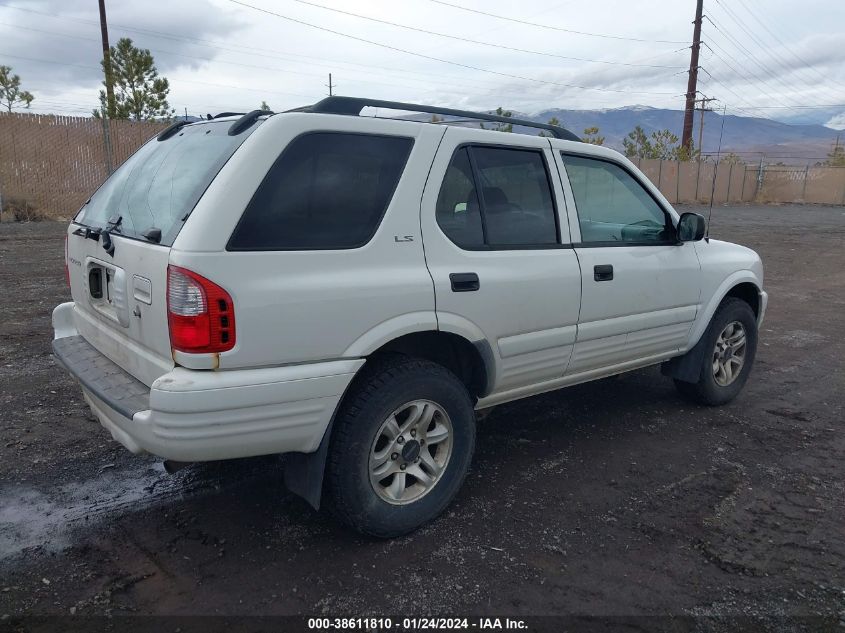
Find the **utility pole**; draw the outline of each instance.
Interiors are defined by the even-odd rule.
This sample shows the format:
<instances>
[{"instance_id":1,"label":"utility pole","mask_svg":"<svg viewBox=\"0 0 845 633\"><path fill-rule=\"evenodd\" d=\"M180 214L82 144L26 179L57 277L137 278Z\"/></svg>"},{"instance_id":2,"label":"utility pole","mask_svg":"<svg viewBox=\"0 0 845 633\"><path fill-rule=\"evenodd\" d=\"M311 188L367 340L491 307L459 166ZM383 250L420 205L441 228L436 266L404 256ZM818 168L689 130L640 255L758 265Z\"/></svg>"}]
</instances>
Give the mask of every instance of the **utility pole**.
<instances>
[{"instance_id":1,"label":"utility pole","mask_svg":"<svg viewBox=\"0 0 845 633\"><path fill-rule=\"evenodd\" d=\"M696 17L694 21L694 30L687 90L682 138L682 146L687 148L691 155L692 149L692 138L694 123L694 114L697 91L697 82L699 63L699 57L701 42L701 32L703 8L703 0L696 0Z\"/></svg>"},{"instance_id":2,"label":"utility pole","mask_svg":"<svg viewBox=\"0 0 845 633\"><path fill-rule=\"evenodd\" d=\"M113 113L115 108L115 104L109 42L107 24L105 5L105 0L99 0L99 9L101 33L103 56L103 60L105 75L105 80L107 99L107 109L109 116Z\"/></svg>"},{"instance_id":3,"label":"utility pole","mask_svg":"<svg viewBox=\"0 0 845 633\"><path fill-rule=\"evenodd\" d=\"M709 98L703 95L702 98L696 101L696 104L700 103L700 107L695 108L700 111L700 121L698 145L699 157L700 161L702 158L703 134L705 112L709 111L713 111L712 108L707 108L707 103L718 100L715 98Z\"/></svg>"},{"instance_id":4,"label":"utility pole","mask_svg":"<svg viewBox=\"0 0 845 633\"><path fill-rule=\"evenodd\" d=\"M105 4L105 0L99 0L99 9L101 33L103 53L103 62L105 74L105 81L107 98L104 110L102 114L104 142L104 152L107 172L110 176L113 170L112 165L112 155L110 136L110 125L108 120L115 109L115 103L113 85L113 79L110 55Z\"/></svg>"},{"instance_id":5,"label":"utility pole","mask_svg":"<svg viewBox=\"0 0 845 633\"><path fill-rule=\"evenodd\" d=\"M325 85L328 88L329 92L329 96L333 96L333 88L337 85L332 83L332 75L330 72L328 76L329 78L329 83Z\"/></svg>"}]
</instances>

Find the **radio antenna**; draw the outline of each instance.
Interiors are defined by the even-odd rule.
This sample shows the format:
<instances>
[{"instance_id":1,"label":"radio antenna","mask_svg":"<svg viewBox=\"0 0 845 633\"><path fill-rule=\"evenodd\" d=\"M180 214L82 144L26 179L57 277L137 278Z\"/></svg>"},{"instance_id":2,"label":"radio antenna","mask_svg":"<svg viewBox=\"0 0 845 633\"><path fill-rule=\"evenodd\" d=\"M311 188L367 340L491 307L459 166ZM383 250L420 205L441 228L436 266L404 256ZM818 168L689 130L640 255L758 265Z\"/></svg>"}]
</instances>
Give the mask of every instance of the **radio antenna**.
<instances>
[{"instance_id":1,"label":"radio antenna","mask_svg":"<svg viewBox=\"0 0 845 633\"><path fill-rule=\"evenodd\" d=\"M704 239L709 242L709 236L712 214L715 191L716 185L716 181L720 159L724 128L726 116L726 103L723 106L723 117L721 122L721 126L718 149L717 148L716 163L714 169L713 181L712 182L710 202L707 221L706 231Z\"/></svg>"}]
</instances>

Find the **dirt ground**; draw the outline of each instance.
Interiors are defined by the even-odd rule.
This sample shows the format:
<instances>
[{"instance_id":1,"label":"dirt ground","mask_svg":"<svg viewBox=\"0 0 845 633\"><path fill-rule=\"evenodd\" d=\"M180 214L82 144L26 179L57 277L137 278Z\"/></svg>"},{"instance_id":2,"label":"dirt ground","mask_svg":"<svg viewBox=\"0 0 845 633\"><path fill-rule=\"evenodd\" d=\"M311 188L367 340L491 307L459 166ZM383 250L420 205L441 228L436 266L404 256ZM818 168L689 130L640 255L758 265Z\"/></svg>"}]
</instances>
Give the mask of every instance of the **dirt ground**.
<instances>
[{"instance_id":1,"label":"dirt ground","mask_svg":"<svg viewBox=\"0 0 845 633\"><path fill-rule=\"evenodd\" d=\"M502 406L479 424L477 456L464 489L444 516L409 537L380 542L349 533L284 490L278 457L196 466L168 476L156 458L133 456L116 444L89 414L76 384L53 362L50 349L52 307L68 298L62 267L64 226L51 223L0 226L0 617L33 614L189 614L262 615L529 614L748 616L822 616L845 622L845 341L845 207L716 207L711 234L753 247L763 256L770 302L754 372L741 397L722 409L688 405L655 367Z\"/></svg>"}]
</instances>

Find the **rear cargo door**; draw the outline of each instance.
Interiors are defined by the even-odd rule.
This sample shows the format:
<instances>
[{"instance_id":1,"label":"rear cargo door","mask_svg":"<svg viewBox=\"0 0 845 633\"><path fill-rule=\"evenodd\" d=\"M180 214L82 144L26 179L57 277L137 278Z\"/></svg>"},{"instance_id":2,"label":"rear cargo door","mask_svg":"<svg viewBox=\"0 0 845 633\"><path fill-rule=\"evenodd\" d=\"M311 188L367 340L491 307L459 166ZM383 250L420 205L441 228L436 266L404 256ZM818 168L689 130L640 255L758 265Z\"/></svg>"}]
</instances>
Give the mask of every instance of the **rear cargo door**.
<instances>
[{"instance_id":1,"label":"rear cargo door","mask_svg":"<svg viewBox=\"0 0 845 633\"><path fill-rule=\"evenodd\" d=\"M133 376L148 385L173 367L167 319L167 270L171 245L187 217L209 184L249 133L228 136L231 121L213 121L186 126L161 141L154 138L145 144L110 177L82 208L68 229L67 258L77 329L90 344Z\"/></svg>"}]
</instances>

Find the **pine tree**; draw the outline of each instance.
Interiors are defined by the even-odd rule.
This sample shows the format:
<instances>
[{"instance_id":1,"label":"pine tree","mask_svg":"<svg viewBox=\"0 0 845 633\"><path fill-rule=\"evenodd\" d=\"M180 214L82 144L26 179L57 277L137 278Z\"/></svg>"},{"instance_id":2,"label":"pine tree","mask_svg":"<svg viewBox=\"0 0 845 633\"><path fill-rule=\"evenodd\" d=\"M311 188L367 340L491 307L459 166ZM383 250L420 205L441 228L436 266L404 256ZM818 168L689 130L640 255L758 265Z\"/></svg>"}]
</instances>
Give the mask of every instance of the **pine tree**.
<instances>
[{"instance_id":1,"label":"pine tree","mask_svg":"<svg viewBox=\"0 0 845 633\"><path fill-rule=\"evenodd\" d=\"M113 108L106 101L106 92L102 89L99 94L101 106L94 111L94 117L101 118L105 112L108 118L117 119L149 120L154 119L169 119L175 111L168 105L167 96L170 89L168 79L159 76L153 57L149 50L135 47L130 38L121 38L116 45L110 48L110 57L115 96ZM100 62L105 71L105 61Z\"/></svg>"},{"instance_id":2,"label":"pine tree","mask_svg":"<svg viewBox=\"0 0 845 633\"><path fill-rule=\"evenodd\" d=\"M28 108L35 97L29 92L20 89L21 80L19 75L12 74L12 68L8 66L0 65L0 102L10 114L13 108L21 106Z\"/></svg>"}]
</instances>

